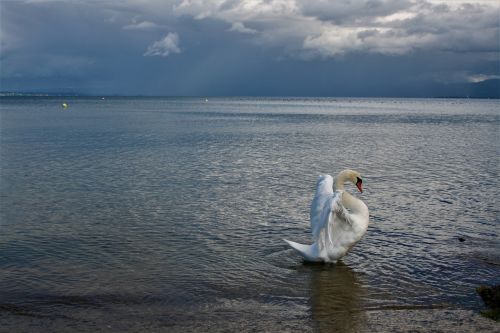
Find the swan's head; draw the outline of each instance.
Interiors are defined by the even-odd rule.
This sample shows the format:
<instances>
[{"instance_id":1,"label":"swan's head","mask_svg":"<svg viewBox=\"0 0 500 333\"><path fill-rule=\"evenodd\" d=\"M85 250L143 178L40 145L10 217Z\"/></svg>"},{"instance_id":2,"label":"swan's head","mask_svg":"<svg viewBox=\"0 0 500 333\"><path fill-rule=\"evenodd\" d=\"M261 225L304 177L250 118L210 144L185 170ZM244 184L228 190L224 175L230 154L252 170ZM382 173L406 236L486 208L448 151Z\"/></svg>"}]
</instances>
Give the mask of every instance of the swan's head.
<instances>
[{"instance_id":1,"label":"swan's head","mask_svg":"<svg viewBox=\"0 0 500 333\"><path fill-rule=\"evenodd\" d=\"M360 175L356 177L356 181L355 184L358 189L361 193L363 192L362 185L362 180L361 175Z\"/></svg>"},{"instance_id":2,"label":"swan's head","mask_svg":"<svg viewBox=\"0 0 500 333\"><path fill-rule=\"evenodd\" d=\"M360 173L356 171L350 170L352 171L352 175L351 175L350 179L356 186L361 193L363 192L362 185L362 178Z\"/></svg>"},{"instance_id":3,"label":"swan's head","mask_svg":"<svg viewBox=\"0 0 500 333\"><path fill-rule=\"evenodd\" d=\"M349 181L356 185L356 186L361 193L363 192L362 183L363 185L362 177L360 173L356 171L348 169L344 170L338 174L336 182L336 188L344 187L343 186L344 183Z\"/></svg>"}]
</instances>

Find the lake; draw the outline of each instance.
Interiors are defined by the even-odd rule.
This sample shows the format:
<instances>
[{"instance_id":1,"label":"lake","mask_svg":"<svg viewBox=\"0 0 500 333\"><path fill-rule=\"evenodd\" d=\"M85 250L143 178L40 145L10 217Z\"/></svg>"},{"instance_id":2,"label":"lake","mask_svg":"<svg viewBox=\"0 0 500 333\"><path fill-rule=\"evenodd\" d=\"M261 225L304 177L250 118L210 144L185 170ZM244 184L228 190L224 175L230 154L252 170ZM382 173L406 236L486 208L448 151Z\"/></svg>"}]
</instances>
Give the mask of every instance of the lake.
<instances>
[{"instance_id":1,"label":"lake","mask_svg":"<svg viewBox=\"0 0 500 333\"><path fill-rule=\"evenodd\" d=\"M324 331L357 332L395 325L382 314L455 313L476 313L484 307L474 289L480 284L500 284L500 255L498 183L500 136L500 102L496 100L442 99L229 98L21 97L1 97L0 102L0 325L7 331L29 332L52 331ZM363 239L336 265L307 264L283 242L283 238L310 244L309 210L318 174L335 174L347 167L362 173L365 193L356 194L370 208L370 225ZM417 325L433 324L428 315Z\"/></svg>"}]
</instances>

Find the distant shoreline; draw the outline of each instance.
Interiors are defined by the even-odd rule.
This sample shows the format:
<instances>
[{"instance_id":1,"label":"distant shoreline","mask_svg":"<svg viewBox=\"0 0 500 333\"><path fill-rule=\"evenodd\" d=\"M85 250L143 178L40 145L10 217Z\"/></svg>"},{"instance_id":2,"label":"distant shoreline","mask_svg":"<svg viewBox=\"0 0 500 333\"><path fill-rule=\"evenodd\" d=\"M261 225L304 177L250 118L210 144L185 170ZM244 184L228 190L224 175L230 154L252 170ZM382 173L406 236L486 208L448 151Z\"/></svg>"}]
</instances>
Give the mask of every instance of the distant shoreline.
<instances>
[{"instance_id":1,"label":"distant shoreline","mask_svg":"<svg viewBox=\"0 0 500 333\"><path fill-rule=\"evenodd\" d=\"M250 99L255 98L284 99L312 99L316 98L323 99L392 99L483 99L496 100L500 99L500 96L374 96L295 96L217 96L196 96L187 95L183 96L167 95L93 95L70 93L43 93L21 92L0 92L0 97L53 97L90 98L159 98L209 98L227 98L236 99L241 98Z\"/></svg>"}]
</instances>

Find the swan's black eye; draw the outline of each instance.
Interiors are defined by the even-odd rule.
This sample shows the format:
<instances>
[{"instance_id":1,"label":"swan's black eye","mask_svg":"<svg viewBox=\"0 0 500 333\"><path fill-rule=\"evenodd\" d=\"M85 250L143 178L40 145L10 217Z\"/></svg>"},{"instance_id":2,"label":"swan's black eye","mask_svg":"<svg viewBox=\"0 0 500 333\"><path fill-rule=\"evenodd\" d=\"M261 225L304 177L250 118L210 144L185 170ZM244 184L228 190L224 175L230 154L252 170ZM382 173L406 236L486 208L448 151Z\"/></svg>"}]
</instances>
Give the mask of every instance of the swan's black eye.
<instances>
[{"instance_id":1,"label":"swan's black eye","mask_svg":"<svg viewBox=\"0 0 500 333\"><path fill-rule=\"evenodd\" d=\"M358 177L357 178L357 183L362 183L362 179Z\"/></svg>"}]
</instances>

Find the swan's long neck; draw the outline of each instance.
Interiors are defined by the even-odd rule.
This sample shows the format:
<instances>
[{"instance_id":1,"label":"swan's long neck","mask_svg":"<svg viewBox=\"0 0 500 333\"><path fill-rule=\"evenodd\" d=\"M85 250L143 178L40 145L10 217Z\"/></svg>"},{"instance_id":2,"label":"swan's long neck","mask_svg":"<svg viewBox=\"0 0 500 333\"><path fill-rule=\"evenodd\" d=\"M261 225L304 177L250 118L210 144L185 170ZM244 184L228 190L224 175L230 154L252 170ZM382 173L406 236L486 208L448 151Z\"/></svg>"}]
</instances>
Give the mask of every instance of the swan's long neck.
<instances>
[{"instance_id":1,"label":"swan's long neck","mask_svg":"<svg viewBox=\"0 0 500 333\"><path fill-rule=\"evenodd\" d=\"M353 213L355 214L359 214L368 216L368 209L364 202L347 192L342 193L342 204L347 208Z\"/></svg>"},{"instance_id":2,"label":"swan's long neck","mask_svg":"<svg viewBox=\"0 0 500 333\"><path fill-rule=\"evenodd\" d=\"M335 191L344 191L345 187L344 188L344 183L348 181L350 179L352 171L350 170L344 170L337 175L334 180L334 184L333 186Z\"/></svg>"}]
</instances>

